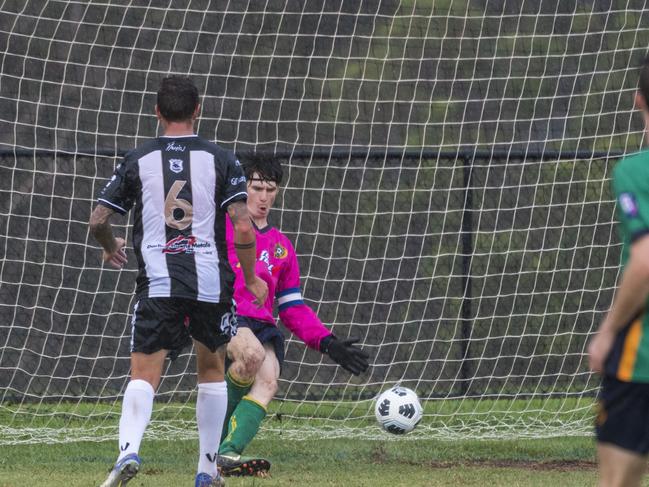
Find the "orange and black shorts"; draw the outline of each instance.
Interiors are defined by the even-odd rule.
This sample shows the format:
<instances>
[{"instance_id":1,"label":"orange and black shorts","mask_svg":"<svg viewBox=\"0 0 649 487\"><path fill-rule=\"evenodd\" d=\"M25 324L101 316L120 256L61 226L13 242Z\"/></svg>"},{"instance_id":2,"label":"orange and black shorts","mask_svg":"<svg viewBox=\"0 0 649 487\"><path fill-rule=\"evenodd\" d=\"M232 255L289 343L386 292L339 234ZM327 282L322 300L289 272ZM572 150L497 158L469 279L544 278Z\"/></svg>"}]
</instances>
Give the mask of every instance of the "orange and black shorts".
<instances>
[{"instance_id":1,"label":"orange and black shorts","mask_svg":"<svg viewBox=\"0 0 649 487\"><path fill-rule=\"evenodd\" d=\"M595 429L598 442L612 444L629 451L644 455L649 454L649 383L624 382L612 377L604 377L597 403L597 411L595 421Z\"/></svg>"}]
</instances>

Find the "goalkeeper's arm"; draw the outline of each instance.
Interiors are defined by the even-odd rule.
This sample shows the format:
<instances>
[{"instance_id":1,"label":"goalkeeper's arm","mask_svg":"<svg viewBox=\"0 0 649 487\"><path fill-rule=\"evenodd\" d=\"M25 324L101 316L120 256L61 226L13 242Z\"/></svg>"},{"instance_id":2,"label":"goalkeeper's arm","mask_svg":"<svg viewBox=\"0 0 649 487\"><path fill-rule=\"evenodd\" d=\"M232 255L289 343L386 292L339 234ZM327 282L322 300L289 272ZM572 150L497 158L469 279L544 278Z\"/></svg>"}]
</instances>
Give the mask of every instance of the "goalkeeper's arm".
<instances>
[{"instance_id":1,"label":"goalkeeper's arm","mask_svg":"<svg viewBox=\"0 0 649 487\"><path fill-rule=\"evenodd\" d=\"M333 335L329 335L321 340L320 345L320 351L326 354L339 365L353 374L358 375L367 370L368 366L368 354L361 349L353 345L360 340L357 338L351 338L344 340L340 340Z\"/></svg>"},{"instance_id":2,"label":"goalkeeper's arm","mask_svg":"<svg viewBox=\"0 0 649 487\"><path fill-rule=\"evenodd\" d=\"M282 322L288 329L299 337L306 345L327 355L338 364L353 374L357 375L368 369L368 354L353 344L360 341L356 338L340 340L325 327L312 309L301 301L301 296L298 289L294 289L286 296L299 295L299 304L282 303L284 296L280 297L280 318Z\"/></svg>"},{"instance_id":3,"label":"goalkeeper's arm","mask_svg":"<svg viewBox=\"0 0 649 487\"><path fill-rule=\"evenodd\" d=\"M337 339L328 328L324 325L316 314L309 306L305 304L301 295L299 266L295 252L290 242L287 238L284 242L286 253L286 259L279 282L277 297L278 302L279 316L283 324L309 347L328 355L334 361L353 374L357 375L368 369L368 354L353 344L359 340L355 338L343 340Z\"/></svg>"}]
</instances>

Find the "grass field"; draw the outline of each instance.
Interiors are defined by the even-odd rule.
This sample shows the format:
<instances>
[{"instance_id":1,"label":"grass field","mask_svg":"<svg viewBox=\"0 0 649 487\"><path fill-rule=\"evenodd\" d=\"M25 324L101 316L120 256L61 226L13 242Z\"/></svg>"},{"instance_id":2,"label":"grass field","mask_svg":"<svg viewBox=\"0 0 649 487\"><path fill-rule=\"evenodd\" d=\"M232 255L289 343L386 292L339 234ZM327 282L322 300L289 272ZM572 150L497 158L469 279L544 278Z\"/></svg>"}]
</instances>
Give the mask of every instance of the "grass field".
<instances>
[{"instance_id":1,"label":"grass field","mask_svg":"<svg viewBox=\"0 0 649 487\"><path fill-rule=\"evenodd\" d=\"M387 486L544 486L552 485L591 486L596 484L595 444L589 432L592 419L592 398L574 399L495 401L430 401L425 404L426 417L415 431L403 439L382 433L364 407L350 409L339 403L330 411L322 404L297 409L277 401L260 437L249 447L248 453L262 455L274 462L270 479L228 479L228 486L310 486L382 487ZM45 485L55 487L96 487L103 481L117 454L116 431L119 414L118 404L63 403L11 404L0 404L0 487L22 487L26 485ZM141 472L128 487L176 487L193 485L197 459L193 402L158 407L149 431L165 436L163 425L175 424L172 440L145 438L140 452L144 462ZM112 438L108 441L87 441L59 442L66 434L76 438L79 431L85 431L84 439ZM559 430L567 436L542 439L511 439L507 436L555 436ZM461 439L482 431L500 439ZM331 418L343 418L358 429L341 431L342 425ZM335 431L336 423L344 438L316 438L317 433L326 436ZM319 414L330 420L318 419Z\"/></svg>"},{"instance_id":2,"label":"grass field","mask_svg":"<svg viewBox=\"0 0 649 487\"><path fill-rule=\"evenodd\" d=\"M408 440L431 439L478 439L530 438L564 436L589 436L592 430L593 397L575 397L571 398L433 400L423 402L424 417L416 430L408 435ZM112 402L0 403L0 445L4 444L57 443L64 441L101 441L115 438L121 410L121 401ZM390 435L381 432L375 420L372 401L357 402L318 402L272 401L261 433L262 437L304 440L341 437L371 440L383 440ZM191 439L195 437L195 403L189 401L184 403L176 402L155 405L153 417L146 434L159 439Z\"/></svg>"},{"instance_id":3,"label":"grass field","mask_svg":"<svg viewBox=\"0 0 649 487\"><path fill-rule=\"evenodd\" d=\"M288 441L277 438L257 440L250 446L250 452L263 454L273 461L272 477L268 479L228 479L228 486L360 486L545 486L552 485L593 486L597 478L592 437L568 437L537 440L446 441L424 440L411 441L343 440L326 440ZM69 444L4 446L0 455L0 487L21 487L25 485L45 485L54 487L99 486L116 457L116 442L78 442ZM173 487L193 485L196 462L196 441L144 441L141 452L144 463L141 472L128 486Z\"/></svg>"}]
</instances>

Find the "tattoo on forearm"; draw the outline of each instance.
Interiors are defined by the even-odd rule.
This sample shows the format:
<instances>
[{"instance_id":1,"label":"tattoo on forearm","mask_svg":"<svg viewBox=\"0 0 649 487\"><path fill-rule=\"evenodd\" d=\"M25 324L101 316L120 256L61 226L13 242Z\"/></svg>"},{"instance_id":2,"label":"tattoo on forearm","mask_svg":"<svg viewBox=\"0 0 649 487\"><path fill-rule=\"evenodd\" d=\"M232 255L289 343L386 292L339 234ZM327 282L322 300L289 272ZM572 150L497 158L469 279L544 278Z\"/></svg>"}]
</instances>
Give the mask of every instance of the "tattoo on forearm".
<instances>
[{"instance_id":1,"label":"tattoo on forearm","mask_svg":"<svg viewBox=\"0 0 649 487\"><path fill-rule=\"evenodd\" d=\"M93 227L93 235L102 247L108 252L114 252L115 241L110 223L106 222Z\"/></svg>"},{"instance_id":2,"label":"tattoo on forearm","mask_svg":"<svg viewBox=\"0 0 649 487\"><path fill-rule=\"evenodd\" d=\"M91 215L90 228L91 233L97 241L107 252L111 252L115 250L115 240L112 231L112 227L109 221L110 216L113 214L113 211L103 206L97 206Z\"/></svg>"}]
</instances>

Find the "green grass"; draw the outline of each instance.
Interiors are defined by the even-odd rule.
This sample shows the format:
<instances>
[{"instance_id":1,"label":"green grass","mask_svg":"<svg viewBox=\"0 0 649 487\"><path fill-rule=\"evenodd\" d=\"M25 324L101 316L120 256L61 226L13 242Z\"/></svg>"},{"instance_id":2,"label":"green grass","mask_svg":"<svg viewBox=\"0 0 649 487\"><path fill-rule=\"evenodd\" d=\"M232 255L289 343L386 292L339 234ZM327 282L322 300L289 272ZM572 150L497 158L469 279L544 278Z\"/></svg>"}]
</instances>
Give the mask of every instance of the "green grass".
<instances>
[{"instance_id":1,"label":"green grass","mask_svg":"<svg viewBox=\"0 0 649 487\"><path fill-rule=\"evenodd\" d=\"M593 397L571 397L567 398L499 399L432 400L424 403L424 417L417 429L407 439L438 439L546 437L591 434ZM115 437L121 408L119 401L92 403L46 403L0 404L0 444L32 443L35 437L44 443L57 443L65 440L107 440ZM376 427L372 401L354 402L332 401L316 402L272 401L261 436L266 437L281 434L288 439L310 439L348 437L380 440L387 436ZM184 403L156 404L149 432L151 436L160 439L190 439L195 437L195 404L190 401Z\"/></svg>"},{"instance_id":2,"label":"green grass","mask_svg":"<svg viewBox=\"0 0 649 487\"><path fill-rule=\"evenodd\" d=\"M421 440L416 441L334 440L287 441L278 437L254 441L249 452L262 454L273 461L272 479L230 479L227 486L360 486L440 486L444 485L547 486L553 482L557 485L592 486L596 480L593 439L586 437L574 437L539 440L449 441ZM4 446L0 458L0 487L17 487L27 485L46 485L55 487L96 486L102 482L116 455L116 442L81 442L68 444ZM191 486L196 465L196 442L148 440L143 443L141 453L144 463L141 473L129 486Z\"/></svg>"},{"instance_id":3,"label":"green grass","mask_svg":"<svg viewBox=\"0 0 649 487\"><path fill-rule=\"evenodd\" d=\"M370 403L312 403L274 402L262 432L249 448L249 453L263 455L273 462L272 479L230 479L227 486L310 486L380 487L385 486L545 486L550 485L593 486L597 478L594 441L590 435L592 420L592 398L497 400L454 400L430 401L425 404L426 415L418 428L403 438L381 433L375 422ZM46 485L54 487L97 486L102 482L117 456L116 433L120 410L119 403L19 404L0 404L0 487L21 487L25 485ZM145 438L140 452L144 462L142 471L129 487L192 486L197 460L193 403L157 404L150 432L159 436L155 439L149 433ZM58 443L69 434L92 440L112 438L108 441L79 441ZM552 437L543 439L506 439L526 435ZM481 434L499 439L461 439ZM343 434L343 438L317 438L334 434ZM560 430L566 436L556 437Z\"/></svg>"}]
</instances>

